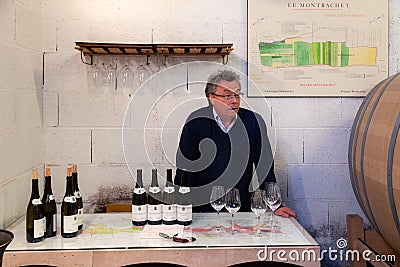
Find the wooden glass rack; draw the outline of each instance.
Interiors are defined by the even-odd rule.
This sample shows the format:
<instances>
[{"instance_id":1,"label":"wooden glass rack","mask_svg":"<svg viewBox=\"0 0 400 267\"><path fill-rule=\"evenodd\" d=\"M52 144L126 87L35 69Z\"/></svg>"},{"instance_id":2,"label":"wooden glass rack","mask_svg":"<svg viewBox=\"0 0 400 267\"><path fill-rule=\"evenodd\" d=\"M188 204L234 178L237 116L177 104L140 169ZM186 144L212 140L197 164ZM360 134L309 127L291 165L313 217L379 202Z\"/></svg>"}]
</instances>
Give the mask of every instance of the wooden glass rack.
<instances>
[{"instance_id":1,"label":"wooden glass rack","mask_svg":"<svg viewBox=\"0 0 400 267\"><path fill-rule=\"evenodd\" d=\"M224 57L229 55L229 54L233 49L231 43L225 44L138 44L116 43L101 43L79 42L75 42L75 49L81 51L81 56L90 56L97 55L101 56L106 55L114 55L112 56L122 55L126 56L145 55L149 56L153 55L170 56L202 56L200 55L209 56L216 55Z\"/></svg>"}]
</instances>

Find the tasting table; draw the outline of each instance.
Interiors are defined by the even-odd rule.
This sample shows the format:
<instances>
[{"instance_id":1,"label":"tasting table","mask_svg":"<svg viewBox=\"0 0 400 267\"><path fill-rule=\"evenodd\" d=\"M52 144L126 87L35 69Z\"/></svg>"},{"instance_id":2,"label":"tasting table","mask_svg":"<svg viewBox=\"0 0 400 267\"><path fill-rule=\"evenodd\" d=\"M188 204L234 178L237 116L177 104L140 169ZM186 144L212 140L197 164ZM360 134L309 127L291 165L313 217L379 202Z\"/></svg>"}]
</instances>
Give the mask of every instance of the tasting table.
<instances>
[{"instance_id":1,"label":"tasting table","mask_svg":"<svg viewBox=\"0 0 400 267\"><path fill-rule=\"evenodd\" d=\"M257 220L255 214L248 212L238 212L235 216L235 228L239 230L232 236L231 231L231 215L223 212L217 220L217 213L193 213L193 223L183 229L182 237L196 237L195 242L183 243L175 242L170 239L159 237L144 236L143 227L132 226L130 213L106 213L84 214L84 227L76 238L62 238L60 234L60 215L58 215L58 232L56 237L48 238L38 243L27 243L25 237L25 222L23 218L7 229L14 233L14 239L8 247L3 258L3 267L38 265L63 266L69 267L74 266L88 267L93 266L124 266L139 263L154 262L171 263L186 266L227 266L247 262L273 261L289 263L304 266L320 266L318 259L320 252L320 248L318 244L303 228L295 219L274 216L280 228L272 230L269 226L269 213L262 216L261 223L262 236L257 236ZM214 227L219 220L223 229L218 232Z\"/></svg>"}]
</instances>

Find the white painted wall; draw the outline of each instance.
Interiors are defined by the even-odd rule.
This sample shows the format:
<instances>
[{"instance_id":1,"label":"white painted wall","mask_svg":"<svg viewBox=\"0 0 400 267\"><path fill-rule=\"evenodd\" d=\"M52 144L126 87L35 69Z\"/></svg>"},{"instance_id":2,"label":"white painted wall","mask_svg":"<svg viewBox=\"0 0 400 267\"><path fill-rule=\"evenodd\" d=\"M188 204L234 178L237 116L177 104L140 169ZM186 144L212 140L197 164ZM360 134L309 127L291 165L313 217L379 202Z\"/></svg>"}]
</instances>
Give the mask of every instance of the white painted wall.
<instances>
[{"instance_id":1,"label":"white painted wall","mask_svg":"<svg viewBox=\"0 0 400 267\"><path fill-rule=\"evenodd\" d=\"M24 211L30 188L27 184L31 168L43 163L51 166L53 175L53 191L59 202L64 192L66 167L71 162L78 164L80 185L87 211L114 199L113 194L117 192L117 198L129 198L133 182L125 162L122 140L123 132L129 135L129 147L136 147L139 151L144 149L143 138L147 139L146 148L151 162L164 174L176 147L178 132L187 114L195 108L206 104L205 100L184 102L194 96L202 96L203 85L191 85L188 92L185 87L178 87L173 94L161 98L169 105L159 105L151 112L150 129L143 133L144 112L165 87L186 82L185 74L182 70L159 75L151 80L145 90L138 90L138 84L129 92L118 91L114 94L105 89L93 88L90 78L92 67L81 63L79 52L73 48L76 41L144 43L234 43L234 50L228 65L245 72L247 51L246 8L247 2L243 0L197 1L171 0L132 1L124 0L80 1L76 0L44 1L43 22L43 39L40 40L42 17L40 1L8 1L0 1L0 38L0 46L8 51L0 55L0 99L2 107L0 130L0 165L3 171L0 175L0 226L6 226ZM286 195L286 204L297 212L299 221L324 246L334 245L337 238L345 234L345 214L361 212L352 191L347 164L347 147L353 119L362 99L356 98L274 98L268 100L277 128L276 173ZM389 66L390 74L400 71L400 0L390 0L390 29ZM128 162L130 169L143 168L148 175L151 168L146 155L131 152ZM12 193L19 193L16 214L10 207L4 208L3 199ZM41 110L41 50L44 54L43 114ZM161 131L165 116L178 104L180 109L169 117L170 127ZM168 66L199 59L183 58L168 58ZM200 67L188 69L191 79L209 70ZM146 59L138 57L129 59L131 64L137 66ZM42 146L42 113L44 126L43 139L44 158L40 157ZM157 70L157 60L152 56L150 66ZM133 98L136 102L134 106L125 111ZM210 61L221 62L219 58L209 58Z\"/></svg>"},{"instance_id":2,"label":"white painted wall","mask_svg":"<svg viewBox=\"0 0 400 267\"><path fill-rule=\"evenodd\" d=\"M0 102L1 109L0 119L0 228L5 228L25 213L31 190L31 169L40 168L39 173L43 173L43 150L42 75L43 5L41 0L1 0L0 5Z\"/></svg>"}]
</instances>

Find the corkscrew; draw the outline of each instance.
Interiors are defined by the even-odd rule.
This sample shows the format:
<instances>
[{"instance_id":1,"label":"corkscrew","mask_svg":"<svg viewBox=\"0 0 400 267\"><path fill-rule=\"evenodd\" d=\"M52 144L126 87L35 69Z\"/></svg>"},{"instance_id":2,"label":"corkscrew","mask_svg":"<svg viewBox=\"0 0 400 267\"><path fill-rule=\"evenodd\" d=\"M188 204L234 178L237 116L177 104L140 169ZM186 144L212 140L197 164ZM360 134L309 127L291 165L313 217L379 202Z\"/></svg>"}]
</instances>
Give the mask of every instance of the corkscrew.
<instances>
[{"instance_id":1,"label":"corkscrew","mask_svg":"<svg viewBox=\"0 0 400 267\"><path fill-rule=\"evenodd\" d=\"M169 235L162 232L159 232L159 235L164 238L168 239L172 239L172 241L182 243L194 242L197 239L194 237L182 238L178 237L178 233L173 235L174 236L169 236Z\"/></svg>"}]
</instances>

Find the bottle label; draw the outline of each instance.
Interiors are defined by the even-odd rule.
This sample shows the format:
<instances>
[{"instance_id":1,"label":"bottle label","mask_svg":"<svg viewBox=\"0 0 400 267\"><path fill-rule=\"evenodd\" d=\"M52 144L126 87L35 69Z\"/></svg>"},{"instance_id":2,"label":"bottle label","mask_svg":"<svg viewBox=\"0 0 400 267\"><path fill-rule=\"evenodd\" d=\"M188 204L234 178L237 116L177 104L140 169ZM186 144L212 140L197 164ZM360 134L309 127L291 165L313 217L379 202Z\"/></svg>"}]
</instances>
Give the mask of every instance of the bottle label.
<instances>
[{"instance_id":1,"label":"bottle label","mask_svg":"<svg viewBox=\"0 0 400 267\"><path fill-rule=\"evenodd\" d=\"M140 222L145 221L146 221L148 217L147 212L147 205L132 205L132 221Z\"/></svg>"},{"instance_id":2,"label":"bottle label","mask_svg":"<svg viewBox=\"0 0 400 267\"><path fill-rule=\"evenodd\" d=\"M41 200L39 199L32 199L32 204L34 205L38 205L42 204Z\"/></svg>"},{"instance_id":3,"label":"bottle label","mask_svg":"<svg viewBox=\"0 0 400 267\"><path fill-rule=\"evenodd\" d=\"M160 192L160 188L158 187L150 187L149 190L149 192L155 194Z\"/></svg>"},{"instance_id":4,"label":"bottle label","mask_svg":"<svg viewBox=\"0 0 400 267\"><path fill-rule=\"evenodd\" d=\"M49 201L51 201L55 199L54 196L55 195L49 195L48 197Z\"/></svg>"},{"instance_id":5,"label":"bottle label","mask_svg":"<svg viewBox=\"0 0 400 267\"><path fill-rule=\"evenodd\" d=\"M175 192L175 188L173 187L165 187L164 190L165 193L170 194Z\"/></svg>"},{"instance_id":6,"label":"bottle label","mask_svg":"<svg viewBox=\"0 0 400 267\"><path fill-rule=\"evenodd\" d=\"M191 221L192 219L192 205L177 205L177 220L182 222Z\"/></svg>"},{"instance_id":7,"label":"bottle label","mask_svg":"<svg viewBox=\"0 0 400 267\"><path fill-rule=\"evenodd\" d=\"M62 216L63 222L63 228L64 226L63 232L66 233L73 233L78 231L78 222L77 215L72 215L70 216Z\"/></svg>"},{"instance_id":8,"label":"bottle label","mask_svg":"<svg viewBox=\"0 0 400 267\"><path fill-rule=\"evenodd\" d=\"M75 196L66 196L68 197L64 197L64 202L73 203L77 202L76 201L76 200Z\"/></svg>"},{"instance_id":9,"label":"bottle label","mask_svg":"<svg viewBox=\"0 0 400 267\"><path fill-rule=\"evenodd\" d=\"M81 198L81 194L80 191L75 191L77 192L74 192L75 197L77 198Z\"/></svg>"},{"instance_id":10,"label":"bottle label","mask_svg":"<svg viewBox=\"0 0 400 267\"><path fill-rule=\"evenodd\" d=\"M34 220L34 238L39 238L43 236L44 236L45 226L46 222L44 216L43 218L36 220Z\"/></svg>"},{"instance_id":11,"label":"bottle label","mask_svg":"<svg viewBox=\"0 0 400 267\"><path fill-rule=\"evenodd\" d=\"M83 225L83 208L79 209L78 210L78 215L77 213L78 221L78 225Z\"/></svg>"},{"instance_id":12,"label":"bottle label","mask_svg":"<svg viewBox=\"0 0 400 267\"><path fill-rule=\"evenodd\" d=\"M158 221L162 219L162 209L161 204L157 205L148 205L148 220L151 221Z\"/></svg>"},{"instance_id":13,"label":"bottle label","mask_svg":"<svg viewBox=\"0 0 400 267\"><path fill-rule=\"evenodd\" d=\"M180 187L179 189L179 193L184 194L191 192L190 191L190 187Z\"/></svg>"},{"instance_id":14,"label":"bottle label","mask_svg":"<svg viewBox=\"0 0 400 267\"><path fill-rule=\"evenodd\" d=\"M57 231L57 214L53 214L53 230L52 228L53 232L55 232Z\"/></svg>"},{"instance_id":15,"label":"bottle label","mask_svg":"<svg viewBox=\"0 0 400 267\"><path fill-rule=\"evenodd\" d=\"M175 204L169 205L163 204L162 207L162 217L164 221L172 221L176 220L177 216L176 211L176 206Z\"/></svg>"},{"instance_id":16,"label":"bottle label","mask_svg":"<svg viewBox=\"0 0 400 267\"><path fill-rule=\"evenodd\" d=\"M134 191L135 194L140 194L138 195L145 193L145 189L143 188L135 188Z\"/></svg>"}]
</instances>

